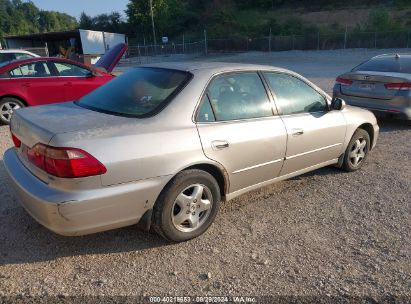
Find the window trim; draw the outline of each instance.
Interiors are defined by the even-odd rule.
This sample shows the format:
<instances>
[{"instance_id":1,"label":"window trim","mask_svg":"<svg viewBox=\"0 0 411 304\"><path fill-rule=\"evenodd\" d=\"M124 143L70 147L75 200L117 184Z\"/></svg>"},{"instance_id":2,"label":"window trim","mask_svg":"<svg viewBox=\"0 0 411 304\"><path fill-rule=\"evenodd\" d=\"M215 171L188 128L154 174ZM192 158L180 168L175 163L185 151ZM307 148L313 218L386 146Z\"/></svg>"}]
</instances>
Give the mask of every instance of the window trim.
<instances>
[{"instance_id":1,"label":"window trim","mask_svg":"<svg viewBox=\"0 0 411 304\"><path fill-rule=\"evenodd\" d=\"M265 80L260 73L260 70L244 70L240 69L238 70L234 70L224 71L213 74L206 84L195 107L192 118L192 121L196 124L207 124L226 123L239 122L253 120L258 120L270 118L280 116L273 98L268 89L270 89L266 85ZM209 88L210 84L214 81L214 79L223 75L238 74L243 74L245 73L255 73L259 77L262 84L268 100L271 106L272 115L270 116L259 117L247 118L236 119L230 120L217 120L214 108L211 102L211 98L209 96ZM197 121L197 118L202 99L204 98L204 95L207 95L210 101L211 107L213 111L216 120L208 122L201 122Z\"/></svg>"},{"instance_id":2,"label":"window trim","mask_svg":"<svg viewBox=\"0 0 411 304\"><path fill-rule=\"evenodd\" d=\"M327 113L331 110L329 100L329 98L316 88L310 83L309 83L303 78L300 75L285 71L279 71L261 70L262 77L263 77L267 84L268 88L270 91L272 95L278 111L278 115L283 116L281 117L298 116L309 114L322 113ZM278 98L278 97L273 91L269 85L269 80L265 77L265 73L283 74L289 76L293 77L301 81L311 88L323 97L326 103L326 108L324 111L308 112L297 113L289 114L283 114L283 112L279 103Z\"/></svg>"}]
</instances>

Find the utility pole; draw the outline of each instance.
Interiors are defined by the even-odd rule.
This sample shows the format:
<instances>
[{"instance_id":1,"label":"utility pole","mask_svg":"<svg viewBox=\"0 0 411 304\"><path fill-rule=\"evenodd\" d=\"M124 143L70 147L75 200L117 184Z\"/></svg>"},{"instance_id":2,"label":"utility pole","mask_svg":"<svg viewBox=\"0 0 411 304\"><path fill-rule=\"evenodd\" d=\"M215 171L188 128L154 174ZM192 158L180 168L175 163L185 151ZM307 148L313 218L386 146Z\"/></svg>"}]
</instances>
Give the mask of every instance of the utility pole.
<instances>
[{"instance_id":1,"label":"utility pole","mask_svg":"<svg viewBox=\"0 0 411 304\"><path fill-rule=\"evenodd\" d=\"M346 49L347 41L347 35L348 27L347 24L345 28L344 39L344 47L342 48Z\"/></svg>"},{"instance_id":2,"label":"utility pole","mask_svg":"<svg viewBox=\"0 0 411 304\"><path fill-rule=\"evenodd\" d=\"M269 52L271 55L271 39L272 33L272 29L270 26L269 37Z\"/></svg>"},{"instance_id":3,"label":"utility pole","mask_svg":"<svg viewBox=\"0 0 411 304\"><path fill-rule=\"evenodd\" d=\"M204 48L205 50L204 51L206 57L208 54L208 49L207 36L207 32L205 28L204 31Z\"/></svg>"},{"instance_id":4,"label":"utility pole","mask_svg":"<svg viewBox=\"0 0 411 304\"><path fill-rule=\"evenodd\" d=\"M152 0L149 0L150 2L151 19L152 23L152 27L153 35L154 45L155 53L157 53L156 50L156 39L155 28L153 12L153 5Z\"/></svg>"}]
</instances>

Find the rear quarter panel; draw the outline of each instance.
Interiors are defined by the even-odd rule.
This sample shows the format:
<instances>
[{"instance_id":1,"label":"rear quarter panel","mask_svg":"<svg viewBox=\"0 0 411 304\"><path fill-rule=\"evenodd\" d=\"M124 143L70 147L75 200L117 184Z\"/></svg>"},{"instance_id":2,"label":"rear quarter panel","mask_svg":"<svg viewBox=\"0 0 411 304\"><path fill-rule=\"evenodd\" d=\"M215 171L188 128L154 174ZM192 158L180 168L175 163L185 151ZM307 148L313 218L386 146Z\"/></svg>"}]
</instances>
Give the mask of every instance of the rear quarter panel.
<instances>
[{"instance_id":1,"label":"rear quarter panel","mask_svg":"<svg viewBox=\"0 0 411 304\"><path fill-rule=\"evenodd\" d=\"M197 164L213 163L204 156L197 130L194 123L183 123L168 130L161 128L161 124L152 123L148 120L145 124L114 126L109 130L88 130L79 132L56 134L49 144L53 146L65 146L83 149L95 157L107 167L107 173L101 176L101 181L104 186L130 182L139 180L168 175L171 179L173 175L190 166ZM152 120L161 120L161 115Z\"/></svg>"}]
</instances>

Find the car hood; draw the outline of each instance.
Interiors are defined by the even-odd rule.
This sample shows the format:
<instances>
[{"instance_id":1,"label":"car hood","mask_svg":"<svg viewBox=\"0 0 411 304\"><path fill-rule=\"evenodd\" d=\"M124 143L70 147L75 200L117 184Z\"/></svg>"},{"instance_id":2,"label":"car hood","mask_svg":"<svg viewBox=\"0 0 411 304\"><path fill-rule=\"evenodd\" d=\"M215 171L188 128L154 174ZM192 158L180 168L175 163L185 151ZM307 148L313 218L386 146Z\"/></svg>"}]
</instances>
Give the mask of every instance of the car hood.
<instances>
[{"instance_id":1,"label":"car hood","mask_svg":"<svg viewBox=\"0 0 411 304\"><path fill-rule=\"evenodd\" d=\"M122 57L127 50L128 46L124 43L121 43L116 45L104 54L93 66L98 69L103 69L109 73L111 73Z\"/></svg>"}]
</instances>

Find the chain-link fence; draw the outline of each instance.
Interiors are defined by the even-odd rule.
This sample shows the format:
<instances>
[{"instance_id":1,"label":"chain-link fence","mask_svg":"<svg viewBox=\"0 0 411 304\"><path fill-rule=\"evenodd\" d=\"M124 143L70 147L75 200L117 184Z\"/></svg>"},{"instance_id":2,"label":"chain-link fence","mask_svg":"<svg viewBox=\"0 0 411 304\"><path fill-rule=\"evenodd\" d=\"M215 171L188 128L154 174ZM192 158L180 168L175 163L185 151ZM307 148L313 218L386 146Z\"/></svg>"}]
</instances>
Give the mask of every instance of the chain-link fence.
<instances>
[{"instance_id":1,"label":"chain-link fence","mask_svg":"<svg viewBox=\"0 0 411 304\"><path fill-rule=\"evenodd\" d=\"M380 48L382 49L411 48L411 31L383 32L348 32L328 34L316 33L308 33L304 35L299 35L277 36L271 35L257 38L249 37L209 38L204 30L204 38L196 42L182 43L172 43L153 45L130 45L126 56L122 63L142 64L163 61L172 61L185 60L211 53L229 53L255 51L268 52L295 50L324 50L343 49L362 48L375 49Z\"/></svg>"},{"instance_id":2,"label":"chain-link fence","mask_svg":"<svg viewBox=\"0 0 411 304\"><path fill-rule=\"evenodd\" d=\"M236 38L228 38L210 39L207 41L208 47L208 52L224 52L271 51L304 50L326 50L350 48L407 48L411 47L410 32L361 32L341 33L329 34L311 33L304 35L274 36L270 36L255 38L248 37Z\"/></svg>"},{"instance_id":3,"label":"chain-link fence","mask_svg":"<svg viewBox=\"0 0 411 304\"><path fill-rule=\"evenodd\" d=\"M206 47L205 41L204 40L200 41L187 43L172 43L153 45L129 45L127 53L125 57L122 61L122 63L142 64L175 59L175 60L192 58L204 55Z\"/></svg>"}]
</instances>

